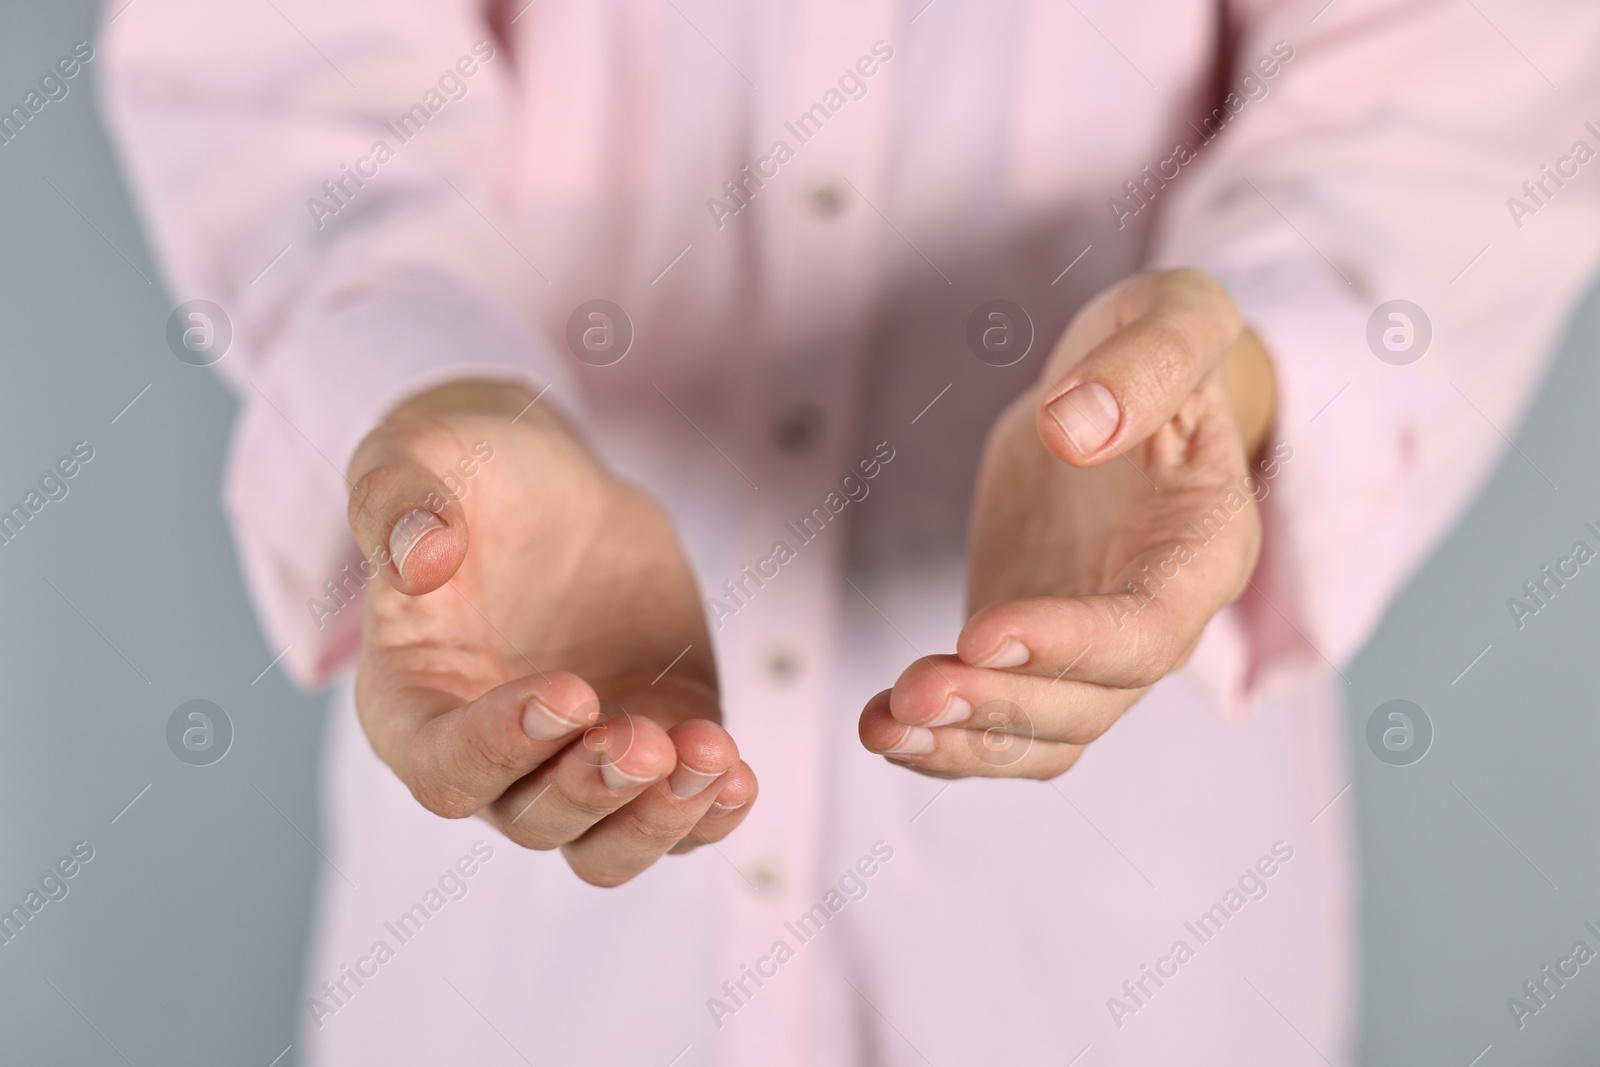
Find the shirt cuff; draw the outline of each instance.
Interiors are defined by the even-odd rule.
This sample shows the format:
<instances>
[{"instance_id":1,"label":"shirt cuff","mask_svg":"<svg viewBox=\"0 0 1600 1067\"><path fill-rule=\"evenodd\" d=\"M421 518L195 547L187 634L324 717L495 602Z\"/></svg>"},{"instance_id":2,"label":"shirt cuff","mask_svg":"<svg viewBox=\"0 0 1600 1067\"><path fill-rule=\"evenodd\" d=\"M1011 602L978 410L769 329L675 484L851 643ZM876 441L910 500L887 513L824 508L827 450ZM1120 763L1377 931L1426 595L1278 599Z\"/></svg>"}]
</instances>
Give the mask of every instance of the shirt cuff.
<instances>
[{"instance_id":1,"label":"shirt cuff","mask_svg":"<svg viewBox=\"0 0 1600 1067\"><path fill-rule=\"evenodd\" d=\"M1417 413L1406 413L1406 391L1375 399L1364 390L1360 403L1337 404L1373 358L1364 348L1354 351L1346 339L1365 337L1367 313L1327 272L1283 260L1267 268L1211 267L1273 358L1278 403L1274 427L1254 474L1262 522L1262 552L1241 598L1211 619L1188 668L1229 722L1243 723L1263 700L1293 690L1311 672L1341 671L1380 621L1388 600L1415 562L1402 538L1391 537L1391 524L1405 521L1406 464L1392 452L1404 449L1405 428Z\"/></svg>"}]
</instances>

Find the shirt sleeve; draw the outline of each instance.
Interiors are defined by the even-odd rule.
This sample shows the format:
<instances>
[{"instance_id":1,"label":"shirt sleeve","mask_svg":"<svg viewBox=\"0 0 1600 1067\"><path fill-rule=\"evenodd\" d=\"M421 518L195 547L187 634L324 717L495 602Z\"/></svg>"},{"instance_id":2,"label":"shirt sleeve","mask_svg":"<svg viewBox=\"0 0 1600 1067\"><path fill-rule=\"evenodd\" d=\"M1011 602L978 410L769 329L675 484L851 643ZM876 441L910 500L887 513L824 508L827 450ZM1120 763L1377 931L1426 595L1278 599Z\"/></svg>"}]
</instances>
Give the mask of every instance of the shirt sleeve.
<instances>
[{"instance_id":1,"label":"shirt sleeve","mask_svg":"<svg viewBox=\"0 0 1600 1067\"><path fill-rule=\"evenodd\" d=\"M1220 276L1273 356L1279 389L1275 463L1263 475L1264 554L1244 598L1214 619L1192 661L1193 671L1232 718L1248 716L1254 700L1310 665L1342 670L1376 626L1386 605L1479 490L1530 401L1567 315L1592 276L1600 245L1600 113L1586 114L1586 104L1600 99L1600 9L1585 1L1506 7L1503 28L1472 3L1259 0L1234 5L1234 62L1221 110L1194 118L1190 157L1151 202L1160 205L1152 264L1200 266Z\"/></svg>"},{"instance_id":2,"label":"shirt sleeve","mask_svg":"<svg viewBox=\"0 0 1600 1067\"><path fill-rule=\"evenodd\" d=\"M329 4L217 4L207 0L143 0L103 26L103 108L175 303L201 298L221 307L232 327L233 343L217 365L243 404L230 447L224 494L250 591L290 677L302 685L320 684L347 661L359 644L360 612L350 575L361 558L345 523L347 461L362 437L402 400L436 383L464 377L503 379L551 392L550 402L582 406L519 293L547 283L529 258L504 236L506 125L515 102L513 65L474 1L462 0L344 0Z\"/></svg>"}]
</instances>

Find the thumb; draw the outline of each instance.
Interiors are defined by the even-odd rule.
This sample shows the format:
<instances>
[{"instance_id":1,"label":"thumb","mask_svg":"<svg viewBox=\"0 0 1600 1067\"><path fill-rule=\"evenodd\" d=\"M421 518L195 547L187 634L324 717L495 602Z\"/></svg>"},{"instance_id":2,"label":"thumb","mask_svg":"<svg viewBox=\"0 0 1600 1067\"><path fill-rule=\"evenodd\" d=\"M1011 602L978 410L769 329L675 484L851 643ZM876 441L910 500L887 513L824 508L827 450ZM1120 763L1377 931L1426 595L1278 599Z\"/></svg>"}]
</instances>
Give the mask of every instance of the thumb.
<instances>
[{"instance_id":1,"label":"thumb","mask_svg":"<svg viewBox=\"0 0 1600 1067\"><path fill-rule=\"evenodd\" d=\"M1196 270L1177 270L1131 277L1093 303L1086 329L1107 334L1044 393L1036 415L1040 439L1059 459L1078 467L1094 466L1145 439L1178 413L1189 396L1221 366L1226 353L1242 332L1241 316L1224 288L1214 279ZM1062 343L1077 339L1071 327Z\"/></svg>"},{"instance_id":2,"label":"thumb","mask_svg":"<svg viewBox=\"0 0 1600 1067\"><path fill-rule=\"evenodd\" d=\"M453 576L467 555L468 531L465 514L458 500L423 460L417 437L394 425L376 430L357 448L349 469L351 487L347 519L363 553L377 563L389 584L402 593L418 595L436 590Z\"/></svg>"}]
</instances>

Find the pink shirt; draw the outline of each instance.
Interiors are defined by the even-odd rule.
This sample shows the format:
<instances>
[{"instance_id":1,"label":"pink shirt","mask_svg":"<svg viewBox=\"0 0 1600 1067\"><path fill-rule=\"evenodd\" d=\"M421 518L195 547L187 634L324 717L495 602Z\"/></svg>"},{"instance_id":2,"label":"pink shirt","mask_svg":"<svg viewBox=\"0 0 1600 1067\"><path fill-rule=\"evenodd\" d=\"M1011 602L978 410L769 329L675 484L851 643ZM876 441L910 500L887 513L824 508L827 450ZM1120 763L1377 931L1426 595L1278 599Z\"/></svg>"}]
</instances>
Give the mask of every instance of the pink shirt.
<instances>
[{"instance_id":1,"label":"pink shirt","mask_svg":"<svg viewBox=\"0 0 1600 1067\"><path fill-rule=\"evenodd\" d=\"M1358 0L873 2L275 0L271 5L141 0L105 26L107 108L176 301L205 297L227 309L237 338L220 365L243 398L224 490L249 583L281 662L301 684L341 679L328 766L325 891L311 959L302 1050L308 1063L962 1064L1338 1063L1348 1057L1351 908L1339 675L1396 590L1471 497L1512 431L1600 244L1598 100L1600 8L1575 0L1499 16L1466 5ZM359 736L344 677L359 641L359 605L330 610L328 588L358 556L344 524L343 466L357 441L402 397L459 375L522 380L574 415L611 464L655 493L678 521L712 610L729 726L763 781L761 803L732 838L608 892L581 885L555 856L517 851L478 821L444 822L420 810ZM1265 499L1266 549L1252 592L1213 621L1189 668L1161 684L1058 782L933 781L885 764L855 742L855 716L916 654L953 649L970 487L985 429L1087 296L1134 269L1203 266L1224 280L1277 360L1284 459ZM964 341L969 314L994 297L1025 308L1038 340L1009 368L980 362ZM600 298L626 309L633 343L620 362L580 361L567 342L574 309ZM1374 310L1399 298L1424 308L1431 340L1421 361L1395 366L1368 343ZM860 499L803 546L788 530L882 442L893 453ZM723 590L782 540L797 551L754 595Z\"/></svg>"}]
</instances>

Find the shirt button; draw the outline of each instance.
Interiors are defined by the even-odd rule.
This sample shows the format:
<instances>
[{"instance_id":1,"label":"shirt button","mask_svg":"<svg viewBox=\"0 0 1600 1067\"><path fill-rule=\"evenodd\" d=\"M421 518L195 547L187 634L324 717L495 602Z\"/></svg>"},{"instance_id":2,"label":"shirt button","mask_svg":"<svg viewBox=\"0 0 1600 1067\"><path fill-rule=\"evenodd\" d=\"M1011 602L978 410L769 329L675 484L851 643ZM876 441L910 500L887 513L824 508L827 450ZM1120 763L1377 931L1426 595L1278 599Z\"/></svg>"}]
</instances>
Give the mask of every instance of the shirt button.
<instances>
[{"instance_id":1,"label":"shirt button","mask_svg":"<svg viewBox=\"0 0 1600 1067\"><path fill-rule=\"evenodd\" d=\"M786 649L779 648L771 651L768 655L765 666L768 675L776 682L782 684L789 682L798 674L799 664L795 655Z\"/></svg>"},{"instance_id":2,"label":"shirt button","mask_svg":"<svg viewBox=\"0 0 1600 1067\"><path fill-rule=\"evenodd\" d=\"M830 180L822 180L812 183L808 188L806 194L807 203L811 211L820 218L830 219L840 214L845 205L845 197L842 189L837 183Z\"/></svg>"},{"instance_id":3,"label":"shirt button","mask_svg":"<svg viewBox=\"0 0 1600 1067\"><path fill-rule=\"evenodd\" d=\"M798 454L808 451L821 435L823 428L823 415L815 405L800 405L783 414L773 426L773 437L777 446L786 453Z\"/></svg>"},{"instance_id":4,"label":"shirt button","mask_svg":"<svg viewBox=\"0 0 1600 1067\"><path fill-rule=\"evenodd\" d=\"M781 885L781 876L776 864L770 861L763 860L756 865L750 876L750 882L761 892L771 894L777 892Z\"/></svg>"}]
</instances>

